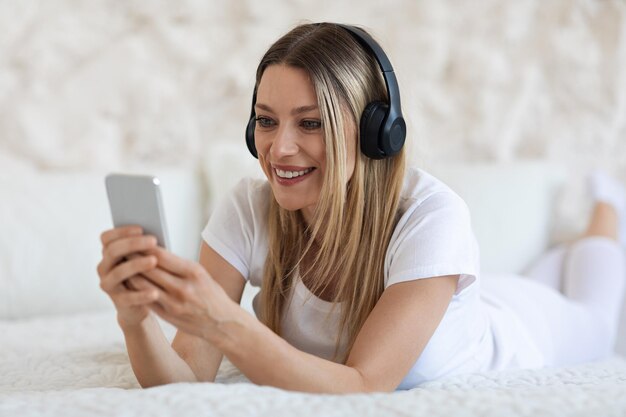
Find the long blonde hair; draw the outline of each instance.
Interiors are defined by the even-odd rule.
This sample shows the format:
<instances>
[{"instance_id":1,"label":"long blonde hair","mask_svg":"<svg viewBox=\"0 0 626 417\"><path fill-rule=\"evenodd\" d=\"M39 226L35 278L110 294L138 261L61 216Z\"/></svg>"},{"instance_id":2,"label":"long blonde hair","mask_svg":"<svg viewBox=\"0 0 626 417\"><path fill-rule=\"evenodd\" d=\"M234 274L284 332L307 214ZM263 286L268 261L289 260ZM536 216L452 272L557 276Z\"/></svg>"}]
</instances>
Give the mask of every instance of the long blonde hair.
<instances>
[{"instance_id":1,"label":"long blonde hair","mask_svg":"<svg viewBox=\"0 0 626 417\"><path fill-rule=\"evenodd\" d=\"M334 303L341 301L343 306L335 348L334 359L344 363L359 331L384 290L384 262L390 239L398 220L397 211L404 176L405 162L404 150L392 158L380 160L369 159L361 153L357 141L355 169L349 183L346 164L347 141L355 139L346 136L347 130L358 132L359 120L365 106L372 101L387 101L386 89L377 61L344 28L328 23L299 25L272 45L262 59L257 70L256 81L257 87L268 65L281 64L303 69L307 72L314 86L321 115L326 151L326 170L313 221L308 227L299 211L288 211L280 207L274 197L270 198L268 226L269 249L264 271L261 293L260 320L280 336L282 314L297 271L306 254L312 258L309 268L298 271L312 285L311 292L319 295L330 283L332 278L336 277ZM339 352L341 343L347 344L345 351ZM345 331L348 340L341 340Z\"/></svg>"}]
</instances>

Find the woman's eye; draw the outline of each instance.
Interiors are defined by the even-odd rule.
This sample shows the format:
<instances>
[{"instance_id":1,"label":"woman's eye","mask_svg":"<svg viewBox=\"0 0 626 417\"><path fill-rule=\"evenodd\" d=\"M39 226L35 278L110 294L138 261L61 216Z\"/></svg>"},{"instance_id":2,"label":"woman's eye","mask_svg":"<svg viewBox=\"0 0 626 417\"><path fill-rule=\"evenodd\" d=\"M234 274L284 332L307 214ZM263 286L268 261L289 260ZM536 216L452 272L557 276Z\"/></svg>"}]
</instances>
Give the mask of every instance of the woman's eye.
<instances>
[{"instance_id":1,"label":"woman's eye","mask_svg":"<svg viewBox=\"0 0 626 417\"><path fill-rule=\"evenodd\" d=\"M260 116L256 118L257 125L258 125L265 128L273 126L274 122L270 119L266 117Z\"/></svg>"},{"instance_id":2,"label":"woman's eye","mask_svg":"<svg viewBox=\"0 0 626 417\"><path fill-rule=\"evenodd\" d=\"M321 128L321 121L315 120L303 120L301 123L302 127L307 130L313 130Z\"/></svg>"}]
</instances>

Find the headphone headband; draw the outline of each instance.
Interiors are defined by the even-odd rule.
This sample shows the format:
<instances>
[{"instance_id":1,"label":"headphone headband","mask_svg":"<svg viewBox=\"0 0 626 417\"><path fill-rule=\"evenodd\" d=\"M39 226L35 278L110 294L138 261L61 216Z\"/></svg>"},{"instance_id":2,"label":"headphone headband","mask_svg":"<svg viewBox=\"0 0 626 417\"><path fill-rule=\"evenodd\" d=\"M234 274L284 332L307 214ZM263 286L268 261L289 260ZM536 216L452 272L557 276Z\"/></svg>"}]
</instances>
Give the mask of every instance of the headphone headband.
<instances>
[{"instance_id":1,"label":"headphone headband","mask_svg":"<svg viewBox=\"0 0 626 417\"><path fill-rule=\"evenodd\" d=\"M373 54L381 70L387 91L389 103L378 101L369 103L364 110L360 122L360 146L363 153L371 159L382 159L396 155L403 146L406 134L406 125L401 112L401 108L399 88L392 65L380 45L363 29L353 26L341 24L335 24L348 32L361 45ZM254 157L258 157L254 141L254 131L256 123L254 106L256 102L256 86L255 88L252 101L251 114L246 130L246 141L248 148Z\"/></svg>"},{"instance_id":2,"label":"headphone headband","mask_svg":"<svg viewBox=\"0 0 626 417\"><path fill-rule=\"evenodd\" d=\"M398 114L401 114L401 108L399 88L393 67L386 54L377 42L366 32L362 29L357 27L343 24L337 24L346 30L363 46L372 52L381 70L386 86L391 107L395 108Z\"/></svg>"}]
</instances>

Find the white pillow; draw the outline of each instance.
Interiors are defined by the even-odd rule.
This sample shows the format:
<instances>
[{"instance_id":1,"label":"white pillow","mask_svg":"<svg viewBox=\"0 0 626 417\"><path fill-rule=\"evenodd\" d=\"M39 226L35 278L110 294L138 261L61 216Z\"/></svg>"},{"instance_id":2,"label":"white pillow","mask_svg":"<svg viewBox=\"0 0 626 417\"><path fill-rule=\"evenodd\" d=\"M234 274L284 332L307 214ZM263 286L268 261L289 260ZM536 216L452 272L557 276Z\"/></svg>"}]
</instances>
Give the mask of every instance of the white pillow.
<instances>
[{"instance_id":1,"label":"white pillow","mask_svg":"<svg viewBox=\"0 0 626 417\"><path fill-rule=\"evenodd\" d=\"M491 273L523 273L528 266L550 246L550 235L557 188L564 182L564 171L559 165L549 162L532 160L507 163L465 164L434 164L423 168L446 183L464 199L470 208L473 226L480 248L481 271Z\"/></svg>"},{"instance_id":2,"label":"white pillow","mask_svg":"<svg viewBox=\"0 0 626 417\"><path fill-rule=\"evenodd\" d=\"M101 258L100 232L112 227L104 183L105 173L41 173L25 171L19 175L1 174L0 182L0 318L19 318L47 314L67 313L112 307L112 303L100 289L96 267ZM200 232L206 220L204 205L206 198L202 178L193 172L168 170L150 173L159 175L163 189L164 207L173 253L196 260L200 242Z\"/></svg>"}]
</instances>

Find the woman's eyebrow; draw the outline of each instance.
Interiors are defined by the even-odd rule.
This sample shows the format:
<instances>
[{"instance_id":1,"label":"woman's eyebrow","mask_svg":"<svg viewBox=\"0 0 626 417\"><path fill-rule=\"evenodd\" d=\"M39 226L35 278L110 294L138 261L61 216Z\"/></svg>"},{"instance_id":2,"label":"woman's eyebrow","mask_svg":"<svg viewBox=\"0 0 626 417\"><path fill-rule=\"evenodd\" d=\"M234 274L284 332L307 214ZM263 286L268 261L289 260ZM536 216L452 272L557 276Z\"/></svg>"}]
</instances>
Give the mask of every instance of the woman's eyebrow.
<instances>
[{"instance_id":1,"label":"woman's eyebrow","mask_svg":"<svg viewBox=\"0 0 626 417\"><path fill-rule=\"evenodd\" d=\"M304 113L310 111L315 110L318 108L317 104L312 104L314 105L309 105L297 107L291 110L291 115L296 115L302 113ZM275 113L270 106L267 105L262 103L255 103L255 107L272 113Z\"/></svg>"},{"instance_id":2,"label":"woman's eyebrow","mask_svg":"<svg viewBox=\"0 0 626 417\"><path fill-rule=\"evenodd\" d=\"M314 105L302 106L298 107L293 109L291 112L292 115L296 115L301 113L305 113L310 111L315 110L318 108L317 104L312 104Z\"/></svg>"}]
</instances>

